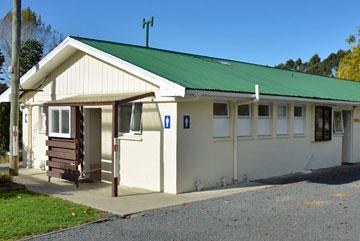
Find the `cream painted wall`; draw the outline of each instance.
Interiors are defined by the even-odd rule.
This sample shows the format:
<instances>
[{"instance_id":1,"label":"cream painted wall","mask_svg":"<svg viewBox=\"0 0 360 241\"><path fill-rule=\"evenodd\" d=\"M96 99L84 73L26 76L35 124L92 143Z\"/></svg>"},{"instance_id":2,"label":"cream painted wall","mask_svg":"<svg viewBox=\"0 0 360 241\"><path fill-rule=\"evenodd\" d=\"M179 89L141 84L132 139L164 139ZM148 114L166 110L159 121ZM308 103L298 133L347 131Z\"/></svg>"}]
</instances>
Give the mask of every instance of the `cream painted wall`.
<instances>
[{"instance_id":1,"label":"cream painted wall","mask_svg":"<svg viewBox=\"0 0 360 241\"><path fill-rule=\"evenodd\" d=\"M163 122L166 115L170 115L170 128L168 129L163 128L162 152L163 154L162 161L163 159L163 188L164 192L171 193L175 194L179 192L179 185L180 183L178 177L178 157L177 155L179 146L182 145L178 141L177 137L178 123L178 103L160 103L158 105L161 118L163 127L164 123Z\"/></svg>"},{"instance_id":2,"label":"cream painted wall","mask_svg":"<svg viewBox=\"0 0 360 241\"><path fill-rule=\"evenodd\" d=\"M182 102L178 103L178 114L179 118L178 125L178 152L177 156L178 162L178 168L177 172L178 178L178 192L183 192L195 190L195 182L198 180L206 187L219 185L223 176L229 183L232 179L233 167L233 153L232 148L233 144L231 136L228 138L213 138L213 105L211 100L201 99L199 101L193 102ZM190 129L183 129L183 115L190 115ZM230 110L231 117L233 110Z\"/></svg>"},{"instance_id":3,"label":"cream painted wall","mask_svg":"<svg viewBox=\"0 0 360 241\"><path fill-rule=\"evenodd\" d=\"M161 180L161 174L162 165L161 148L162 130L161 119L157 105L149 103L150 104L143 104L143 111L142 118L143 128L142 135L138 136L123 136L119 137L121 141L120 142L120 183L127 186L140 187L157 191L162 191Z\"/></svg>"},{"instance_id":4,"label":"cream painted wall","mask_svg":"<svg viewBox=\"0 0 360 241\"><path fill-rule=\"evenodd\" d=\"M314 111L315 105L306 104L305 123L305 135L293 135L292 130L292 120L288 122L289 131L287 135L277 136L276 131L276 118L273 118L271 128L273 133L267 137L257 137L257 104L252 104L253 117L252 124L252 137L238 137L237 168L239 182L247 178L251 180L316 169L340 165L342 149L342 135L333 135L332 140L324 142L314 142ZM231 183L233 178L233 145L232 126L229 138L213 138L212 123L212 99L201 99L195 102L179 102L178 107L178 114L179 118L178 125L178 192L182 192L194 190L196 180L200 180L204 187L220 185L221 180L224 176L227 183ZM183 129L182 119L184 115L191 115L191 129ZM354 138L359 142L360 124L355 124ZM235 104L230 103L230 123L232 123ZM289 116L293 116L293 107L295 103L289 103ZM354 147L354 159L359 159L359 149ZM276 116L276 101L272 105L272 116ZM360 117L360 110L355 113ZM358 146L354 140L354 145Z\"/></svg>"},{"instance_id":5,"label":"cream painted wall","mask_svg":"<svg viewBox=\"0 0 360 241\"><path fill-rule=\"evenodd\" d=\"M360 162L360 123L358 120L360 120L360 108L357 108L353 110L353 118L352 122L353 128L353 134L352 138L353 142L352 151L352 161L353 163ZM354 121L354 120L356 120L358 121Z\"/></svg>"},{"instance_id":6,"label":"cream painted wall","mask_svg":"<svg viewBox=\"0 0 360 241\"><path fill-rule=\"evenodd\" d=\"M78 52L69 59L52 73L48 78L42 92L38 92L25 103L32 105L76 95L106 93L140 92L149 91L158 91L158 87L147 82L135 76L81 52ZM141 140L128 138L128 140L121 139L121 171L120 183L124 185L140 187L159 191L163 189L162 181L163 179L162 157L163 155L161 146L162 126L160 114L160 107L155 104L146 104L144 107L144 130ZM102 120L101 126L102 130L101 138L102 142L102 147L101 160L107 162L111 162L112 138L111 134L112 122L112 111L110 106L102 106L101 116ZM34 167L39 168L41 162L47 160L45 142L47 138L44 132L38 131L38 106L33 106L33 147ZM25 124L23 131L27 129ZM169 108L165 107L164 112Z\"/></svg>"}]
</instances>

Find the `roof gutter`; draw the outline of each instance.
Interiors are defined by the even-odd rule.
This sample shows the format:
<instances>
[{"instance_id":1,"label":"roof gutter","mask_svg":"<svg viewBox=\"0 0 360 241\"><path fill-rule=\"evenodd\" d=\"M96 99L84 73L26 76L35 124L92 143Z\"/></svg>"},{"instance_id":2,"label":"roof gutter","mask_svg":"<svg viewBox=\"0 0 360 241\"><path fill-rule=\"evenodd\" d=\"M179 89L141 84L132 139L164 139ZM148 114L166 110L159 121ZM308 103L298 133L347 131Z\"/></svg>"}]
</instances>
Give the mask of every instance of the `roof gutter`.
<instances>
[{"instance_id":1,"label":"roof gutter","mask_svg":"<svg viewBox=\"0 0 360 241\"><path fill-rule=\"evenodd\" d=\"M259 99L266 100L293 101L307 103L329 104L334 105L343 105L360 106L360 102L340 100L334 100L322 99L302 97L283 96L262 94L263 95L259 95ZM256 94L244 93L227 92L221 91L203 90L199 90L190 89L186 90L186 95L200 95L204 97L218 97L231 100L233 99L242 98L254 98Z\"/></svg>"}]
</instances>

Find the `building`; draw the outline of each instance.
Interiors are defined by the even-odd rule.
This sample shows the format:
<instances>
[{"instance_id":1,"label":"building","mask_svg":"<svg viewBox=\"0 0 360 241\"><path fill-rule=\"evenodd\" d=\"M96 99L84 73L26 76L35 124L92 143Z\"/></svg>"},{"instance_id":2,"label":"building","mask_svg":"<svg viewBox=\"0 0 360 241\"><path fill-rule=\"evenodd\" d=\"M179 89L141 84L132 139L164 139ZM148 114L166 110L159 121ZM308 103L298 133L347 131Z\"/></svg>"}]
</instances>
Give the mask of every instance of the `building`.
<instances>
[{"instance_id":1,"label":"building","mask_svg":"<svg viewBox=\"0 0 360 241\"><path fill-rule=\"evenodd\" d=\"M264 66L223 59L77 37L68 37L33 68L21 78L21 100L23 112L23 132L24 156L28 164L36 168L47 165L49 176L77 180L81 170L85 177L101 179L106 182L112 182L115 190L117 181L122 185L143 188L170 193L180 193L208 187L330 167L360 161L360 83L282 70ZM0 95L0 102L9 101L10 89Z\"/></svg>"}]
</instances>

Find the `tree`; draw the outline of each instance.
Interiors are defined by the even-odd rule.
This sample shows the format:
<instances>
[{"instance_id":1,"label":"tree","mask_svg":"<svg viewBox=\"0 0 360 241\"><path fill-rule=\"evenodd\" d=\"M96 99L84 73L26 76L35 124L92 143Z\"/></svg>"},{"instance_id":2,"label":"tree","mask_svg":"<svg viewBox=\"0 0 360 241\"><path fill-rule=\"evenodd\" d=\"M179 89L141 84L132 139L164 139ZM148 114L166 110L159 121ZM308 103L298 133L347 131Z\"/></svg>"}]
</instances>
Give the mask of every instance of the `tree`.
<instances>
[{"instance_id":1,"label":"tree","mask_svg":"<svg viewBox=\"0 0 360 241\"><path fill-rule=\"evenodd\" d=\"M10 114L9 116L10 111L10 107L9 103L0 103L0 156L5 154L8 149L9 143L9 134L8 136L9 131L10 119L9 120ZM0 94L2 94L8 87L6 84L0 83ZM4 61L4 57L0 49L0 70L2 69Z\"/></svg>"},{"instance_id":2,"label":"tree","mask_svg":"<svg viewBox=\"0 0 360 241\"><path fill-rule=\"evenodd\" d=\"M5 59L5 58L0 48L0 81L4 81L4 77L3 76L4 72L3 70L3 66ZM0 90L1 92L1 88Z\"/></svg>"},{"instance_id":3,"label":"tree","mask_svg":"<svg viewBox=\"0 0 360 241\"><path fill-rule=\"evenodd\" d=\"M40 16L29 8L21 10L21 39L24 43L28 40L36 40L43 45L43 50L44 54L47 54L63 40L63 36L58 32L52 29L52 26L43 22ZM0 21L0 48L3 50L5 58L5 66L8 66L10 61L11 55L11 34L12 16L10 10Z\"/></svg>"},{"instance_id":4,"label":"tree","mask_svg":"<svg viewBox=\"0 0 360 241\"><path fill-rule=\"evenodd\" d=\"M360 44L357 44L359 45L353 47L350 53L345 56L341 59L337 73L337 77L345 79L352 80L360 81Z\"/></svg>"},{"instance_id":5,"label":"tree","mask_svg":"<svg viewBox=\"0 0 360 241\"><path fill-rule=\"evenodd\" d=\"M27 40L26 42L22 43L22 46L20 52L20 76L24 75L25 73L38 63L41 59L43 55L43 44L38 41L34 39L32 40Z\"/></svg>"},{"instance_id":6,"label":"tree","mask_svg":"<svg viewBox=\"0 0 360 241\"><path fill-rule=\"evenodd\" d=\"M340 50L335 53L331 53L328 57L322 60L318 54L313 55L308 62L303 62L299 57L295 62L291 59L287 60L285 64L281 64L274 66L277 68L308 73L325 76L330 77L335 77L339 66L340 59L342 59L345 55L349 53L349 51Z\"/></svg>"}]
</instances>

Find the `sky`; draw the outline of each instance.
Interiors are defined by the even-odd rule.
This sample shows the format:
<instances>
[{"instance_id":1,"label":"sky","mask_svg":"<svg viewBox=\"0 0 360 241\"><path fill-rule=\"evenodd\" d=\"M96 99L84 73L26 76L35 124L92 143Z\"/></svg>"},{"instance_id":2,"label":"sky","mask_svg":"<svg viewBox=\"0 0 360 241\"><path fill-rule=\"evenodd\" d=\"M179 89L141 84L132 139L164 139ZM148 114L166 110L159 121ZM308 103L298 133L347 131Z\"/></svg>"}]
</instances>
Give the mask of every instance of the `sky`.
<instances>
[{"instance_id":1,"label":"sky","mask_svg":"<svg viewBox=\"0 0 360 241\"><path fill-rule=\"evenodd\" d=\"M306 61L316 52L323 58L335 51L349 48L345 41L346 37L350 34L355 34L360 23L360 0L300 0L296 1L284 0L235 0L231 1L223 0L145 0L141 1L133 0L22 0L22 8L29 7L41 16L43 21L66 36L70 35L101 39L139 45L144 45L145 39L145 31L142 27L142 19L154 16L154 27L150 29L150 47L152 47L226 58L273 66L290 58L301 58ZM11 9L12 0L0 0L0 17Z\"/></svg>"}]
</instances>

